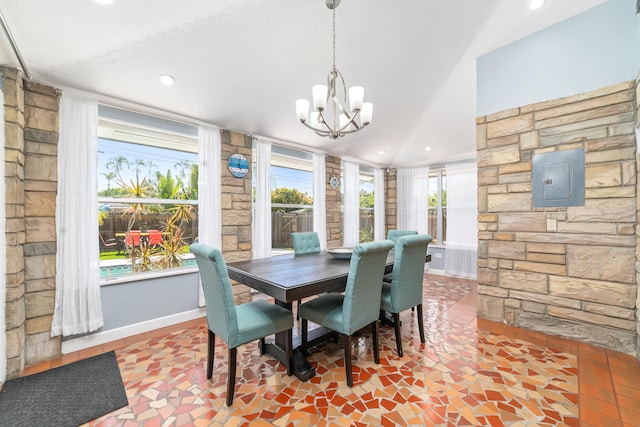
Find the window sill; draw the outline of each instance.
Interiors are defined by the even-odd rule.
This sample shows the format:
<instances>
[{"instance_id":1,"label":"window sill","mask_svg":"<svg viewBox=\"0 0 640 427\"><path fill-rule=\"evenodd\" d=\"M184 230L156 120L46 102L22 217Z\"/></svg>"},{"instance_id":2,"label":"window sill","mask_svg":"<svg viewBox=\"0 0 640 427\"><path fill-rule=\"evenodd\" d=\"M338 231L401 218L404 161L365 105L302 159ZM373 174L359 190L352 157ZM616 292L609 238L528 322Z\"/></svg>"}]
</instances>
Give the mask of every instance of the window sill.
<instances>
[{"instance_id":1,"label":"window sill","mask_svg":"<svg viewBox=\"0 0 640 427\"><path fill-rule=\"evenodd\" d=\"M100 286L106 286L131 282L174 276L196 273L198 272L198 266L189 266L187 267L176 268L133 274L100 280Z\"/></svg>"}]
</instances>

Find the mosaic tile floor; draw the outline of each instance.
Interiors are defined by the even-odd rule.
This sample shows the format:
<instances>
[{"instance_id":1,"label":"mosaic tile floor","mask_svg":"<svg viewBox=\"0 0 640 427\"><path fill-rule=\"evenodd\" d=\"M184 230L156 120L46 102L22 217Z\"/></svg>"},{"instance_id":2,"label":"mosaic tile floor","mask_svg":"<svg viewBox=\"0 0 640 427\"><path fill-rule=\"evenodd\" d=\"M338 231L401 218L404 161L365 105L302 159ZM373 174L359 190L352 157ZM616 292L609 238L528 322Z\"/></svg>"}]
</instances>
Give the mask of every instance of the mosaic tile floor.
<instances>
[{"instance_id":1,"label":"mosaic tile floor","mask_svg":"<svg viewBox=\"0 0 640 427\"><path fill-rule=\"evenodd\" d=\"M408 311L401 315L404 357L397 357L392 327L380 327L381 360L379 365L374 364L369 330L354 340L354 386L346 387L342 345L330 342L312 349L309 358L318 374L308 382L301 382L294 376L288 377L284 368L268 355L261 357L256 342L239 347L235 400L232 407L225 407L227 348L218 342L213 377L209 382L205 374L206 348L206 327L203 320L188 322L170 330L156 331L92 351L116 350L130 405L94 421L87 426L462 426L640 426L640 365L633 357L525 330L476 319L475 282L427 274L424 302L426 344L420 344L415 313ZM92 353L88 349L80 358Z\"/></svg>"}]
</instances>

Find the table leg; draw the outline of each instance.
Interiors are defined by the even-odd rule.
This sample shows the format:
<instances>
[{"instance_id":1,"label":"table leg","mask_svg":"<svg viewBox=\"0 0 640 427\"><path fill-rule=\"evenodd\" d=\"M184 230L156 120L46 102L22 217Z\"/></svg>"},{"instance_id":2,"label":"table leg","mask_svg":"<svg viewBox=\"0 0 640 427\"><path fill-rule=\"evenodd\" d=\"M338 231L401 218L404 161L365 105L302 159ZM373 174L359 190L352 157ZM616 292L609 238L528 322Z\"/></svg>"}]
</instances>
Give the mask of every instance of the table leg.
<instances>
[{"instance_id":1,"label":"table leg","mask_svg":"<svg viewBox=\"0 0 640 427\"><path fill-rule=\"evenodd\" d=\"M291 351L288 349L293 349L292 334L285 332L275 334L275 339L273 343L267 343L265 347L266 352L275 358L287 367L288 372L292 372L296 377L302 381L306 381L315 375L315 369L307 359L302 354L299 350ZM291 310L293 304L276 301L276 304ZM288 357L288 354L292 354L292 357Z\"/></svg>"}]
</instances>

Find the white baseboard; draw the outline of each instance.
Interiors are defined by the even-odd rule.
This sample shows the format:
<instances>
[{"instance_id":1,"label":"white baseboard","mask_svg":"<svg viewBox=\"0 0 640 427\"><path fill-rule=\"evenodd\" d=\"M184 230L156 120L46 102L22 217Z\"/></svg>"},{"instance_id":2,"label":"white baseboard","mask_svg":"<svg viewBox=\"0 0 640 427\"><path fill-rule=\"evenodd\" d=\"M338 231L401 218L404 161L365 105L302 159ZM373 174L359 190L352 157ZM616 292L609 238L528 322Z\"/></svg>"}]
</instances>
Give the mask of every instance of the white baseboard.
<instances>
[{"instance_id":1,"label":"white baseboard","mask_svg":"<svg viewBox=\"0 0 640 427\"><path fill-rule=\"evenodd\" d=\"M138 323L117 328L110 330L63 341L61 350L62 354L66 354L106 343L153 330L196 319L206 316L206 307L197 309Z\"/></svg>"},{"instance_id":2,"label":"white baseboard","mask_svg":"<svg viewBox=\"0 0 640 427\"><path fill-rule=\"evenodd\" d=\"M434 268L430 268L425 270L425 273L444 276L448 276L450 275L446 274L444 270L432 269Z\"/></svg>"}]
</instances>

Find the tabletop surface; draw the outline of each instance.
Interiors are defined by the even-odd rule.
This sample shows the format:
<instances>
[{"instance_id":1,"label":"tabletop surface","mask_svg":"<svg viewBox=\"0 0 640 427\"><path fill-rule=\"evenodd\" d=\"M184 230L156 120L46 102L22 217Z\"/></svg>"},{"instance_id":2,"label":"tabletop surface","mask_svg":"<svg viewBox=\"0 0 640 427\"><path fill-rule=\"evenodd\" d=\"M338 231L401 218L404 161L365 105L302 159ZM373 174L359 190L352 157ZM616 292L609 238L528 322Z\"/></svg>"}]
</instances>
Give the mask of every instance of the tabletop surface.
<instances>
[{"instance_id":1,"label":"tabletop surface","mask_svg":"<svg viewBox=\"0 0 640 427\"><path fill-rule=\"evenodd\" d=\"M299 255L290 254L280 255L267 258L236 262L227 264L228 272L230 278L273 297L280 302L290 303L299 299L325 292L336 291L342 291L345 287L350 267L350 259L336 259L326 251ZM391 272L395 259L395 251L390 251L386 261L385 273ZM425 262L429 262L431 258L430 254L426 256Z\"/></svg>"},{"instance_id":2,"label":"tabletop surface","mask_svg":"<svg viewBox=\"0 0 640 427\"><path fill-rule=\"evenodd\" d=\"M350 267L350 260L335 259L326 251L315 253L299 255L289 254L254 260L236 262L227 264L229 274L231 278L285 302L291 302L304 297L327 291L339 290L345 286ZM394 256L390 253L387 259L387 266L393 266Z\"/></svg>"}]
</instances>

